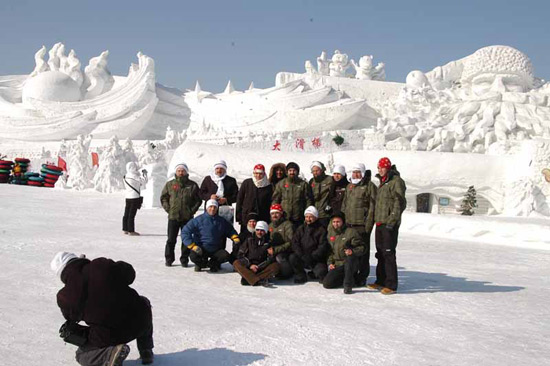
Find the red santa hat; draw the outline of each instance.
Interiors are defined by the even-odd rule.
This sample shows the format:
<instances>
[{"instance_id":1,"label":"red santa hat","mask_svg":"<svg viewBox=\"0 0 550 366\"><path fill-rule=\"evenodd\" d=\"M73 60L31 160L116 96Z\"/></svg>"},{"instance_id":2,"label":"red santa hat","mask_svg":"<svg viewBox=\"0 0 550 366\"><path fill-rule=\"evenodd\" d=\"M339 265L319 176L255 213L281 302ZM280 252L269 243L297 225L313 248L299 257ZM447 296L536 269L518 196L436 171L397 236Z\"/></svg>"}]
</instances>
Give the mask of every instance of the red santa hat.
<instances>
[{"instance_id":1,"label":"red santa hat","mask_svg":"<svg viewBox=\"0 0 550 366\"><path fill-rule=\"evenodd\" d=\"M279 212L282 213L283 211L283 209L281 205L279 204L272 204L270 208L270 214L275 212Z\"/></svg>"},{"instance_id":2,"label":"red santa hat","mask_svg":"<svg viewBox=\"0 0 550 366\"><path fill-rule=\"evenodd\" d=\"M378 163L378 168L382 168L391 169L392 164L389 158L385 157L384 157L380 159Z\"/></svg>"},{"instance_id":3,"label":"red santa hat","mask_svg":"<svg viewBox=\"0 0 550 366\"><path fill-rule=\"evenodd\" d=\"M256 173L265 173L265 169L264 165L260 164L258 164L254 166L253 172Z\"/></svg>"}]
</instances>

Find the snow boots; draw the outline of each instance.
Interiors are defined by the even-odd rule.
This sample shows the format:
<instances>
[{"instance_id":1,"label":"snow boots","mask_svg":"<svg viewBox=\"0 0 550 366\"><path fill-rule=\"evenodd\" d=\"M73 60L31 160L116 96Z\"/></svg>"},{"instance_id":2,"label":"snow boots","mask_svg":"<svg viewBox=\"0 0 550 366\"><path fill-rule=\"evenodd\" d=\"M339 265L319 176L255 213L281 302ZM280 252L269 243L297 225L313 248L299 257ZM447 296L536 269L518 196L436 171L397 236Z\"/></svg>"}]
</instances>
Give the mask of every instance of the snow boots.
<instances>
[{"instance_id":1,"label":"snow boots","mask_svg":"<svg viewBox=\"0 0 550 366\"><path fill-rule=\"evenodd\" d=\"M150 349L146 349L148 350L141 350L139 351L142 364L145 365L151 364L153 363L154 355L153 351Z\"/></svg>"},{"instance_id":2,"label":"snow boots","mask_svg":"<svg viewBox=\"0 0 550 366\"><path fill-rule=\"evenodd\" d=\"M124 360L126 359L130 352L130 347L125 344L121 344L114 347L111 354L107 364L107 366L120 366L122 365Z\"/></svg>"}]
</instances>

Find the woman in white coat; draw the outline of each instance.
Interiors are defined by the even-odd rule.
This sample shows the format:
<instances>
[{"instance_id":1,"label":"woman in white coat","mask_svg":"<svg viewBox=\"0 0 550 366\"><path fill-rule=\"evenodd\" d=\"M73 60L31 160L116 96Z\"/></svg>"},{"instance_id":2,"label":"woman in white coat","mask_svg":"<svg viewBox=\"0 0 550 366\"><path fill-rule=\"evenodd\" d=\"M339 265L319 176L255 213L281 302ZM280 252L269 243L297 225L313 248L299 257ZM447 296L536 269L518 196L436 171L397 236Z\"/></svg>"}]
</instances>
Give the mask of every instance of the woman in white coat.
<instances>
[{"instance_id":1,"label":"woman in white coat","mask_svg":"<svg viewBox=\"0 0 550 366\"><path fill-rule=\"evenodd\" d=\"M142 176L138 171L137 164L134 162L129 162L126 166L127 173L124 177L125 194L126 202L122 225L124 234L134 236L141 235L135 231L135 217L139 208L141 207L142 199L140 194L141 188L145 186L147 182L147 172L144 168L142 171Z\"/></svg>"}]
</instances>

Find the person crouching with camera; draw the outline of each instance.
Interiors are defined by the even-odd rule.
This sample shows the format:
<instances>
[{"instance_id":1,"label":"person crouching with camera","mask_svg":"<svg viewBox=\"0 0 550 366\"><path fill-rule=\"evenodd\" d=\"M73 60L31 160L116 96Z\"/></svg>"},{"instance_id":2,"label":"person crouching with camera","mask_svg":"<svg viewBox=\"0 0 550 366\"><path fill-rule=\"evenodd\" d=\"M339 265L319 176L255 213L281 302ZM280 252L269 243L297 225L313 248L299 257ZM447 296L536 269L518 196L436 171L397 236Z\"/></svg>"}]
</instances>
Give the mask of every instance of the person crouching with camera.
<instances>
[{"instance_id":1,"label":"person crouching with camera","mask_svg":"<svg viewBox=\"0 0 550 366\"><path fill-rule=\"evenodd\" d=\"M76 361L83 366L120 366L129 354L130 348L126 343L136 339L142 364L151 364L153 360L153 331L151 305L148 299L140 295L129 286L135 281L136 273L130 264L101 257L89 261L83 254L79 257L72 253L58 252L52 260L51 266L65 286L57 293L57 303L66 321L60 329L60 335L65 342L78 346L76 353ZM87 326L79 324L83 320Z\"/></svg>"}]
</instances>

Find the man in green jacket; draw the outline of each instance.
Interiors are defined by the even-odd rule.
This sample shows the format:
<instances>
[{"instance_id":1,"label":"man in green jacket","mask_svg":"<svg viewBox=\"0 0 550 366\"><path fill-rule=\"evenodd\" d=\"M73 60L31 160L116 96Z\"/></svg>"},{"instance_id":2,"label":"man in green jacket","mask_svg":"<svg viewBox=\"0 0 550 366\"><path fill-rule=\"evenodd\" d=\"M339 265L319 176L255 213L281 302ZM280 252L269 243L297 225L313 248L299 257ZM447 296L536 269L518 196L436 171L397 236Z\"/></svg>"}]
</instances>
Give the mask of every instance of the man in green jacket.
<instances>
[{"instance_id":1,"label":"man in green jacket","mask_svg":"<svg viewBox=\"0 0 550 366\"><path fill-rule=\"evenodd\" d=\"M374 217L377 189L374 183L371 182L371 170L365 170L365 166L361 163L353 165L352 171L351 182L347 185L342 204L342 212L345 213L347 226L355 229L359 234L365 247L365 254L361 258L358 272L355 277L356 286L365 286L370 270L370 240L371 234L374 224Z\"/></svg>"},{"instance_id":2,"label":"man in green jacket","mask_svg":"<svg viewBox=\"0 0 550 366\"><path fill-rule=\"evenodd\" d=\"M273 195L272 204L281 204L287 219L293 224L295 229L304 222L304 213L305 209L313 204L313 195L309 184L298 176L300 168L295 162L289 162L286 167L288 176L277 183Z\"/></svg>"},{"instance_id":3,"label":"man in green jacket","mask_svg":"<svg viewBox=\"0 0 550 366\"><path fill-rule=\"evenodd\" d=\"M329 195L332 182L332 177L326 175L325 173L326 169L323 163L319 161L313 161L311 167L311 172L313 177L309 182L313 195L314 205L319 214L318 221L325 229L328 227L330 214L329 213L330 210Z\"/></svg>"},{"instance_id":4,"label":"man in green jacket","mask_svg":"<svg viewBox=\"0 0 550 366\"><path fill-rule=\"evenodd\" d=\"M199 193L199 189L198 184L188 178L188 166L184 163L176 165L175 172L175 178L167 182L162 191L160 200L163 207L168 214L168 237L165 248L165 266L171 266L175 259L175 247L180 230L184 227L187 222L192 219L202 202ZM190 250L182 244L180 262L183 267L188 267Z\"/></svg>"},{"instance_id":5,"label":"man in green jacket","mask_svg":"<svg viewBox=\"0 0 550 366\"><path fill-rule=\"evenodd\" d=\"M351 228L345 226L345 216L342 212L331 216L327 237L331 248L331 252L327 262L329 271L323 280L323 287L329 289L338 287L344 284L344 294L351 294L354 281L354 274L358 271L360 257L364 254L364 248L360 236L355 229Z\"/></svg>"},{"instance_id":6,"label":"man in green jacket","mask_svg":"<svg viewBox=\"0 0 550 366\"><path fill-rule=\"evenodd\" d=\"M276 260L280 267L279 270L278 277L282 279L289 278L293 275L293 271L292 266L289 261L289 257L291 249L291 244L294 233L294 227L291 222L285 219L285 215L280 204L273 204L270 209L271 221L269 225L269 237L270 247L267 251L270 257Z\"/></svg>"},{"instance_id":7,"label":"man in green jacket","mask_svg":"<svg viewBox=\"0 0 550 366\"><path fill-rule=\"evenodd\" d=\"M381 290L381 293L386 295L394 293L397 289L398 285L398 277L396 259L396 249L398 238L398 232L401 221L402 213L406 207L406 200L405 195L406 189L406 185L396 168L386 156L378 162L378 168L380 183L377 194L376 205L374 220L376 224L375 238L376 246L376 257L378 260L376 271L376 281L368 286L369 289Z\"/></svg>"}]
</instances>

